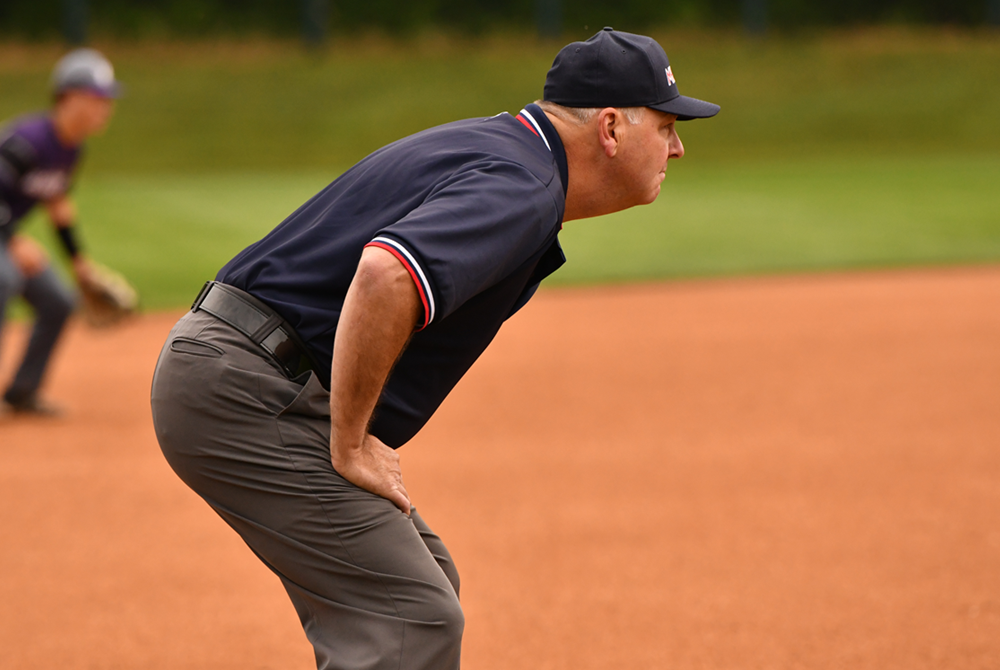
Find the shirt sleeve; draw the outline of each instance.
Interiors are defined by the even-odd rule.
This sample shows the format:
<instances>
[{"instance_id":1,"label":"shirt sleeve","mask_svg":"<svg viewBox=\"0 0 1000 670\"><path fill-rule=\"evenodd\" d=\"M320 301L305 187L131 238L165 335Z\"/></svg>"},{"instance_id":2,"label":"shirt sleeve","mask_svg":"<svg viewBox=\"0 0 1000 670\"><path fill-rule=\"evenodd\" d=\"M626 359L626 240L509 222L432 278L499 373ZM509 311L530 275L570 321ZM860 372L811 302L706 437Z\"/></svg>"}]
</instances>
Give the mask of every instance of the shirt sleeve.
<instances>
[{"instance_id":1,"label":"shirt sleeve","mask_svg":"<svg viewBox=\"0 0 1000 670\"><path fill-rule=\"evenodd\" d=\"M424 306L424 327L447 316L470 298L493 285L519 267L549 241L561 218L561 211L546 186L525 167L509 162L494 161L474 164L452 175L436 187L423 202L405 217L379 231L369 245L381 247L391 252L406 266L414 280Z\"/></svg>"},{"instance_id":2,"label":"shirt sleeve","mask_svg":"<svg viewBox=\"0 0 1000 670\"><path fill-rule=\"evenodd\" d=\"M26 173L34 167L37 161L37 155L32 145L24 138L16 134L11 134L0 140L0 183L8 187L14 187Z\"/></svg>"}]
</instances>

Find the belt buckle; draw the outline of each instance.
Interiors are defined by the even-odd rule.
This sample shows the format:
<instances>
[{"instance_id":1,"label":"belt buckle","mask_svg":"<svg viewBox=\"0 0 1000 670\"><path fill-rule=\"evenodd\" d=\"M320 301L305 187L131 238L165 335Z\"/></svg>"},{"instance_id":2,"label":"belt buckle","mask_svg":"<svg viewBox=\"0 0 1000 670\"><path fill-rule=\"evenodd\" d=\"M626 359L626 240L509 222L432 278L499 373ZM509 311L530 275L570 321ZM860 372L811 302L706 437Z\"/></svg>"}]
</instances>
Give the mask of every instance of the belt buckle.
<instances>
[{"instance_id":1,"label":"belt buckle","mask_svg":"<svg viewBox=\"0 0 1000 670\"><path fill-rule=\"evenodd\" d=\"M271 355L281 365L289 379L294 378L306 371L313 369L308 359L298 346L280 324L265 338L260 341L260 346Z\"/></svg>"},{"instance_id":2,"label":"belt buckle","mask_svg":"<svg viewBox=\"0 0 1000 670\"><path fill-rule=\"evenodd\" d=\"M205 283L199 292L191 306L191 311L196 311L203 301L212 287L216 283L214 280L210 280L205 282Z\"/></svg>"}]
</instances>

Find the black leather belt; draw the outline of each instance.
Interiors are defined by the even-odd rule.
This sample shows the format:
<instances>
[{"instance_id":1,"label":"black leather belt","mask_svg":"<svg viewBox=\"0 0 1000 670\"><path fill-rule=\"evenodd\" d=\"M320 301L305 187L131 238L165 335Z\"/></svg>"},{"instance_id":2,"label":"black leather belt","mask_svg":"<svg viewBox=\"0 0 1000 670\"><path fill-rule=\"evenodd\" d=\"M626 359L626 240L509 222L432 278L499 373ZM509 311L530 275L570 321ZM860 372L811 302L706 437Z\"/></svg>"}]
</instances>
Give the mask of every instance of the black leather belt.
<instances>
[{"instance_id":1,"label":"black leather belt","mask_svg":"<svg viewBox=\"0 0 1000 670\"><path fill-rule=\"evenodd\" d=\"M244 334L254 343L258 345L274 358L290 378L317 368L300 339L288 323L265 304L244 291L228 285L209 280L204 286L192 306L192 311L204 311L213 315Z\"/></svg>"}]
</instances>

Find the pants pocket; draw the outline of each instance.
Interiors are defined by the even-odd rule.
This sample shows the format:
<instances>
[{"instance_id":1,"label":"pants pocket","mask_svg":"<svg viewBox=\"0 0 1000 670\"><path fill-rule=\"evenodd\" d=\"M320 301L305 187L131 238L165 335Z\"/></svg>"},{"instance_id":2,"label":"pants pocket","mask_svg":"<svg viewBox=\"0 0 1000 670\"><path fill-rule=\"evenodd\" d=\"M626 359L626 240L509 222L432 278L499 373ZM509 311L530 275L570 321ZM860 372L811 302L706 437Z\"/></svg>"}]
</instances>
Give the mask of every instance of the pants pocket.
<instances>
[{"instance_id":1,"label":"pants pocket","mask_svg":"<svg viewBox=\"0 0 1000 670\"><path fill-rule=\"evenodd\" d=\"M225 354L224 350L214 345L202 341L181 337L177 337L172 340L170 344L171 351L179 353L212 358L220 358Z\"/></svg>"},{"instance_id":2,"label":"pants pocket","mask_svg":"<svg viewBox=\"0 0 1000 670\"><path fill-rule=\"evenodd\" d=\"M310 371L292 380L301 384L300 390L292 400L284 407L278 416L303 415L307 417L325 418L328 422L330 415L330 393L324 389L315 372Z\"/></svg>"}]
</instances>

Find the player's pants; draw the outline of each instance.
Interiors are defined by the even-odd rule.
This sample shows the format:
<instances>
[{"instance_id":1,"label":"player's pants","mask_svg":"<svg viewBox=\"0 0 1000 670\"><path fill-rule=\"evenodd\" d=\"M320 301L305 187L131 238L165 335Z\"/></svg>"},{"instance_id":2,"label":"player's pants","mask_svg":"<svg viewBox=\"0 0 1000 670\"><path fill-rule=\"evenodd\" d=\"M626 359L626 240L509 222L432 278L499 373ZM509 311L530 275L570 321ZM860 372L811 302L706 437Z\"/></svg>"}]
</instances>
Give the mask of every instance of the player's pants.
<instances>
[{"instance_id":1,"label":"player's pants","mask_svg":"<svg viewBox=\"0 0 1000 670\"><path fill-rule=\"evenodd\" d=\"M332 468L329 450L329 396L311 371L291 381L249 338L203 311L186 314L173 329L162 351L152 383L153 422L163 452L174 471L218 512L282 581L298 613L321 669L458 670L464 619L458 600L459 578L447 549L414 510L408 518L389 502L346 481Z\"/></svg>"},{"instance_id":2,"label":"player's pants","mask_svg":"<svg viewBox=\"0 0 1000 670\"><path fill-rule=\"evenodd\" d=\"M20 294L33 309L36 317L30 338L21 363L5 394L7 400L18 401L36 393L42 382L49 361L67 320L74 308L75 295L58 277L50 266L37 275L27 278L23 276L8 254L5 245L0 241L0 322L2 322L4 311L12 298Z\"/></svg>"}]
</instances>

